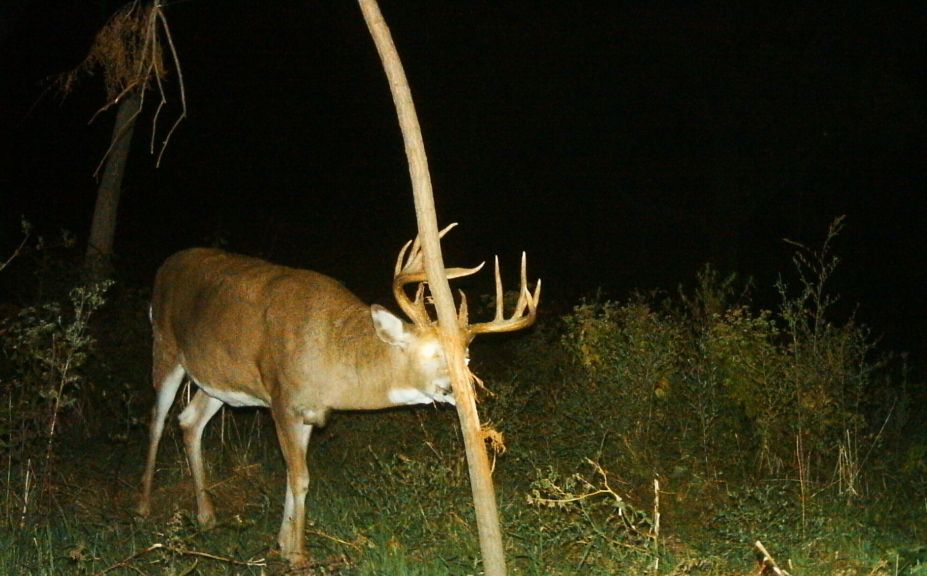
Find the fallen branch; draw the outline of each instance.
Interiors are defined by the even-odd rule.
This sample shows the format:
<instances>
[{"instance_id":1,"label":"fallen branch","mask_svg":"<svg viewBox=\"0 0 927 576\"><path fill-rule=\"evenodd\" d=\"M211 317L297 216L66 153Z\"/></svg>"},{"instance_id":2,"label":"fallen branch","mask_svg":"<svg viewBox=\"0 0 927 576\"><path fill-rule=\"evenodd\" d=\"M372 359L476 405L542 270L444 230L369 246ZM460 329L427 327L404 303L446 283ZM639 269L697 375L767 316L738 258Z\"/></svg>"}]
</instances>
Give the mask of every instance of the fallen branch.
<instances>
[{"instance_id":1,"label":"fallen branch","mask_svg":"<svg viewBox=\"0 0 927 576\"><path fill-rule=\"evenodd\" d=\"M754 545L756 549L762 556L760 560L760 571L757 576L766 576L770 574L777 576L791 576L788 572L780 568L774 559L759 540L757 540Z\"/></svg>"},{"instance_id":2,"label":"fallen branch","mask_svg":"<svg viewBox=\"0 0 927 576\"><path fill-rule=\"evenodd\" d=\"M178 555L204 558L238 566L253 567L263 567L267 566L266 560L262 558L255 560L238 560L233 558L220 556L204 552L179 548L161 543L156 543L125 558L94 574L94 576L102 576L116 569L125 567L128 568L130 563L147 554L154 551L163 549Z\"/></svg>"},{"instance_id":3,"label":"fallen branch","mask_svg":"<svg viewBox=\"0 0 927 576\"><path fill-rule=\"evenodd\" d=\"M13 260L19 256L26 244L29 239L29 233L26 233L20 243L17 247L13 252L4 262L0 263L0 271L6 268Z\"/></svg>"}]
</instances>

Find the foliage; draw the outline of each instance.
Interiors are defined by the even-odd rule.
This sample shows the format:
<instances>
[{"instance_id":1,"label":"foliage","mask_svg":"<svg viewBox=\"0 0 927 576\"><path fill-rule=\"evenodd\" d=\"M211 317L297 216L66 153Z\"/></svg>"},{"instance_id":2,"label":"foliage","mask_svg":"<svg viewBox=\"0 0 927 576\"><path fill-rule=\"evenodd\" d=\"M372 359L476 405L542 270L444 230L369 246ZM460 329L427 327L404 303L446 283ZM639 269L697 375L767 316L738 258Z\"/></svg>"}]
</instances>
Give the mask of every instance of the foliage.
<instances>
[{"instance_id":1,"label":"foliage","mask_svg":"<svg viewBox=\"0 0 927 576\"><path fill-rule=\"evenodd\" d=\"M83 369L95 340L88 331L90 318L104 304L104 296L112 282L102 282L72 289L67 304L54 301L22 308L16 316L0 323L0 331L4 336L0 349L5 376L0 382L0 392L5 410L0 417L0 451L9 465L25 466L25 474L31 474L32 466L41 464L40 489L47 486L54 449L54 442L61 419L74 411L86 381ZM35 453L41 453L40 448L44 448L44 459L36 463ZM28 488L22 499L28 502Z\"/></svg>"},{"instance_id":2,"label":"foliage","mask_svg":"<svg viewBox=\"0 0 927 576\"><path fill-rule=\"evenodd\" d=\"M536 553L542 557L546 554L553 554L574 565L576 573L587 573L592 570L608 573L643 571L654 562L656 555L656 534L653 519L645 512L633 506L609 484L609 474L597 463L587 459L586 464L592 468L597 478L589 479L588 475L577 472L565 477L550 467L533 481L527 496L527 503L535 508L536 531L543 544Z\"/></svg>"},{"instance_id":3,"label":"foliage","mask_svg":"<svg viewBox=\"0 0 927 576\"><path fill-rule=\"evenodd\" d=\"M620 436L622 457L652 467L671 459L676 467L696 465L687 459L699 454L698 470L709 477L754 474L776 476L784 473L802 481L825 482L840 465L842 483L858 492L860 441L876 442L863 400L884 373L885 361L873 357L874 343L867 329L850 320L836 324L827 312L835 298L827 293L827 282L836 269L837 259L830 255L830 245L840 230L842 219L836 219L818 252L797 244L795 263L801 289L794 296L782 279L776 286L783 300L777 311L753 310L745 300L749 290L736 290L736 276L723 277L708 266L699 275L691 296L681 289L679 298L635 295L625 303L592 301L580 303L566 319L561 343L583 375L573 380L586 401L607 411L611 417L598 424L603 435ZM636 471L645 477L651 472L638 467Z\"/></svg>"},{"instance_id":4,"label":"foliage","mask_svg":"<svg viewBox=\"0 0 927 576\"><path fill-rule=\"evenodd\" d=\"M53 429L47 432L31 429L28 423L48 421L37 414L58 414L76 406L78 394L84 382L81 372L95 340L88 331L90 317L104 304L104 296L112 283L107 281L96 284L76 287L71 291L69 304L50 302L21 309L15 318L4 321L0 328L5 336L2 345L4 361L13 377L3 383L3 391L9 411L2 430L4 441L1 446L5 448L28 443L35 438L54 434Z\"/></svg>"},{"instance_id":5,"label":"foliage","mask_svg":"<svg viewBox=\"0 0 927 576\"><path fill-rule=\"evenodd\" d=\"M786 482L768 482L767 483L742 485L727 491L725 504L714 513L709 523L709 529L718 539L728 545L731 550L738 550L758 539L768 542L776 542L780 546L799 544L801 537L801 531L794 528L801 525L801 511L797 497Z\"/></svg>"},{"instance_id":6,"label":"foliage","mask_svg":"<svg viewBox=\"0 0 927 576\"><path fill-rule=\"evenodd\" d=\"M583 300L565 318L543 318L531 334L473 347L474 366L492 392L482 395L480 413L505 433L508 450L494 459L509 573L526 575L591 574L706 575L757 573L751 548L759 538L792 574L924 575L926 438L904 432L917 429L919 404L904 393L920 385L906 361L899 379L866 330L851 319L836 320L826 280L836 271L834 257L801 247L795 265L814 265L789 286L780 280L778 307L759 311L751 304L751 284L705 266L689 290L633 295L625 301ZM150 408L147 292L122 288L106 292L107 306L97 310L80 291L51 308L47 301L56 289L5 323L2 360L5 411L1 424L19 426L6 436L5 521L0 527L0 573L280 574L287 568L274 550L286 477L271 419L262 411L223 410L204 434L204 449L220 524L206 533L195 525L189 473L176 424L166 427L155 493L156 511L146 522L131 518L145 451L144 413ZM481 567L461 441L454 410L422 409L336 415L325 429L312 433L306 543L317 574L480 574ZM51 446L56 480L53 505L32 514L49 439L47 427L56 397L59 425ZM68 285L70 276L54 277L60 267L49 261L44 286ZM59 370L70 353L69 378ZM50 393L15 396L44 388Z\"/></svg>"}]
</instances>

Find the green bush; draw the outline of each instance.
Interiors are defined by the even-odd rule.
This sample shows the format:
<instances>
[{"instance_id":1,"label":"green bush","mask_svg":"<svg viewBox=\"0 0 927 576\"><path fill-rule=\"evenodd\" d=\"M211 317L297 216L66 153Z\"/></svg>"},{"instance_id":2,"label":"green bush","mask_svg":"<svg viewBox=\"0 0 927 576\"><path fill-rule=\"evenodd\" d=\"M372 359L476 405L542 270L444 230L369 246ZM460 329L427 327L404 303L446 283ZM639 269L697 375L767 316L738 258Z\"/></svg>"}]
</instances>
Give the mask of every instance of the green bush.
<instances>
[{"instance_id":1,"label":"green bush","mask_svg":"<svg viewBox=\"0 0 927 576\"><path fill-rule=\"evenodd\" d=\"M4 409L0 414L0 454L8 464L18 466L25 478L19 509L25 510L30 498L30 477L37 479L40 492L47 488L54 456L54 443L64 418L73 413L78 406L86 382L84 368L95 341L88 329L90 318L104 304L104 295L112 283L107 281L71 289L68 303L52 302L22 308L16 316L3 321L0 327L3 338L0 344L0 399Z\"/></svg>"},{"instance_id":2,"label":"green bush","mask_svg":"<svg viewBox=\"0 0 927 576\"><path fill-rule=\"evenodd\" d=\"M753 313L747 306L737 305L703 318L691 317L684 372L678 377L683 384L681 394L687 400L688 408L685 412L693 419L692 425L706 473L720 466L732 466L742 461L744 452L759 450L760 455L766 454L775 441L772 437L781 408L774 384L778 379L781 363L774 341L777 330L768 312Z\"/></svg>"},{"instance_id":3,"label":"green bush","mask_svg":"<svg viewBox=\"0 0 927 576\"><path fill-rule=\"evenodd\" d=\"M610 484L610 474L596 462L587 459L583 468L591 468L591 473L574 473L564 477L551 467L544 471L539 471L528 492L527 501L534 509L534 517L527 515L519 520L525 525L518 532L534 532L536 545L532 555L537 561L572 565L576 573L612 574L617 573L644 573L655 563L658 551L656 526L650 514L634 506Z\"/></svg>"},{"instance_id":4,"label":"green bush","mask_svg":"<svg viewBox=\"0 0 927 576\"><path fill-rule=\"evenodd\" d=\"M586 398L606 410L597 414L607 419L599 424L621 439L634 463L648 467L653 464L653 456L665 447L666 434L675 427L669 420L673 416L669 400L675 380L682 368L679 364L683 357L684 335L681 324L665 313L656 311L642 296L636 296L626 304L586 302L580 304L564 319L566 327L562 342L572 356L576 365L583 371Z\"/></svg>"},{"instance_id":5,"label":"green bush","mask_svg":"<svg viewBox=\"0 0 927 576\"><path fill-rule=\"evenodd\" d=\"M798 244L794 261L799 280L796 294L781 279L776 287L782 301L776 311L754 310L749 301L749 283L739 286L735 275L723 276L707 266L698 275L692 293L680 290L678 296L634 294L627 302L583 301L564 317L559 343L533 337L523 345L548 375L557 374L562 382L562 392L547 398L575 424L584 455L617 458L642 480L667 469L675 474L691 471L702 477L787 477L823 485L835 478L840 491L851 497L860 491L861 455L879 439L872 426L871 413L886 413L885 406L872 406L873 388L885 386L886 362L874 356L874 344L868 330L851 319L837 323L829 308L836 298L828 293L828 283L838 263L829 250L841 229L842 218L832 223L822 248L815 251ZM515 379L522 391L538 375L517 373ZM599 438L600 447L591 449L593 437ZM538 355L540 342L547 348Z\"/></svg>"}]
</instances>

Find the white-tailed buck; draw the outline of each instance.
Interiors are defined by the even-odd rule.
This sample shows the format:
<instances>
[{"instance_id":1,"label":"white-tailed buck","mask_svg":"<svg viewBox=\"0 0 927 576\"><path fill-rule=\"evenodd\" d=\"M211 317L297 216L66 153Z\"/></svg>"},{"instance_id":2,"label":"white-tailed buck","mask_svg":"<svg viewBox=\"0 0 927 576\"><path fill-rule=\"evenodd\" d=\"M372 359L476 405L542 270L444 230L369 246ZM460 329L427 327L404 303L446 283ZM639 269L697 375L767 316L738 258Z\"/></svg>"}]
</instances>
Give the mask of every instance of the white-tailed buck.
<instances>
[{"instance_id":1,"label":"white-tailed buck","mask_svg":"<svg viewBox=\"0 0 927 576\"><path fill-rule=\"evenodd\" d=\"M186 374L200 388L178 416L194 481L198 523L207 527L216 521L208 493L201 451L202 430L222 405L269 407L287 467L287 484L278 542L283 556L293 564L304 564L304 504L308 486L307 447L313 426L323 426L330 410L373 410L396 406L437 402L454 403L445 356L435 327L425 307L421 248L417 240L403 248L396 263L393 290L399 305L413 323L408 324L379 305L367 306L335 280L316 272L290 268L218 250L196 248L180 252L167 259L158 271L152 295L153 357L152 377L157 397L151 416L149 448L138 513L148 515L158 447L166 417ZM496 316L489 322L469 325L463 296L458 316L460 328L470 338L480 333L514 331L531 325L536 317L541 282L532 293L528 290L523 254L519 298L512 316L504 317L502 287L496 260ZM476 273L482 266L470 269L452 268L446 270L449 279ZM413 301L405 291L406 284L419 284Z\"/></svg>"}]
</instances>

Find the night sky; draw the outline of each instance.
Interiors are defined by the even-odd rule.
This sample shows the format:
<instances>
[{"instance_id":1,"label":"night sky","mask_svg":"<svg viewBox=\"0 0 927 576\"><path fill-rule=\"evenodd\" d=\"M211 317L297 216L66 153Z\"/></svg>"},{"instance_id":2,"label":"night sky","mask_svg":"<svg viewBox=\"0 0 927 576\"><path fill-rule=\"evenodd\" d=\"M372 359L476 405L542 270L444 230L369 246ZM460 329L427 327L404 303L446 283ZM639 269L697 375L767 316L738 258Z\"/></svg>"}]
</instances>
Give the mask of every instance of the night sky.
<instances>
[{"instance_id":1,"label":"night sky","mask_svg":"<svg viewBox=\"0 0 927 576\"><path fill-rule=\"evenodd\" d=\"M471 265L499 253L512 286L519 251L528 250L530 276L543 276L547 306L563 309L600 288L606 296L622 299L634 288L668 288L691 282L703 263L755 277L757 305L775 305L773 284L780 273L794 283L787 238L817 245L834 217L846 213L846 229L834 246L842 261L832 287L843 296L837 314L857 313L890 347L922 354L927 336L927 270L925 254L925 47L927 11L923 3L759 8L744 2L661 4L501 2L381 2L403 61L421 121L441 223L461 222L443 244L448 265ZM148 152L154 96L137 128L122 201L115 248L119 277L129 284L149 285L159 261L184 246L212 244L333 275L364 298L386 303L395 252L415 232L411 189L400 133L385 77L357 5L351 1L243 2L184 0L165 7L183 68L189 116L172 137L159 169ZM115 5L107 2L6 0L0 8L3 87L0 91L0 121L5 138L0 194L0 246L15 247L22 213L46 236L66 227L85 240L97 187L92 174L108 145L114 114L86 123L104 100L99 78L91 78L63 102L47 91L47 78L77 65ZM176 84L171 81L156 138L161 139L178 112ZM490 291L489 274L466 284L472 292Z\"/></svg>"}]
</instances>

